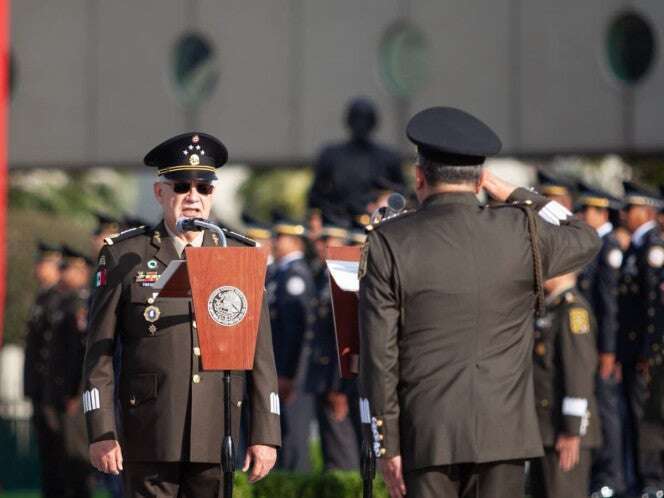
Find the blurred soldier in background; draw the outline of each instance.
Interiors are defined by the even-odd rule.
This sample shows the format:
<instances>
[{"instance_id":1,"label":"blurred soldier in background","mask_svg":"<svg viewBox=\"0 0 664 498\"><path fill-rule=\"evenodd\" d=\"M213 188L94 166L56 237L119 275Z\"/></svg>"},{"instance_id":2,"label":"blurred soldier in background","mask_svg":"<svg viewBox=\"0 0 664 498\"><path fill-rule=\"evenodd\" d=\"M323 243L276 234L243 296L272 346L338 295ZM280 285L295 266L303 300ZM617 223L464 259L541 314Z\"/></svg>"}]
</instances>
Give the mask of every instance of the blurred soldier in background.
<instances>
[{"instance_id":1,"label":"blurred soldier in background","mask_svg":"<svg viewBox=\"0 0 664 498\"><path fill-rule=\"evenodd\" d=\"M324 468L328 470L359 470L359 427L356 428L351 414L357 412L358 397L355 381L345 381L340 377L329 281L329 272L325 263L327 247L339 247L345 245L349 235L347 220L339 217L333 219L329 212L323 213L321 237L314 242L319 259L314 278L317 297L316 316L309 373L307 379L307 391L315 396L316 417L318 422L323 456Z\"/></svg>"},{"instance_id":2,"label":"blurred soldier in background","mask_svg":"<svg viewBox=\"0 0 664 498\"><path fill-rule=\"evenodd\" d=\"M62 448L64 444L61 424L52 408L44 404L46 387L49 381L49 368L55 334L55 317L59 310L60 294L56 288L60 278L61 248L40 242L38 244L34 272L38 287L38 292L34 302L29 311L26 340L24 378L24 395L31 400L33 411L32 421L35 429L40 462L42 497L47 498L60 498L64 496L64 467L62 459Z\"/></svg>"},{"instance_id":3,"label":"blurred soldier in background","mask_svg":"<svg viewBox=\"0 0 664 498\"><path fill-rule=\"evenodd\" d=\"M572 211L574 206L573 201L574 185L568 180L552 175L541 170L537 170L537 191L546 197L561 204L570 211Z\"/></svg>"},{"instance_id":4,"label":"blurred soldier in background","mask_svg":"<svg viewBox=\"0 0 664 498\"><path fill-rule=\"evenodd\" d=\"M97 225L92 234L91 239L91 253L93 258L96 258L104 244L104 239L112 235L119 233L121 229L121 224L119 220L109 215L103 213L97 212L95 216L97 220Z\"/></svg>"},{"instance_id":5,"label":"blurred soldier in background","mask_svg":"<svg viewBox=\"0 0 664 498\"><path fill-rule=\"evenodd\" d=\"M342 143L329 145L323 148L316 162L314 179L309 195L308 205L312 209L322 212L329 210L346 209L353 203L362 202L365 207L369 200L365 198L371 190L375 180L382 179L401 187L405 184L400 158L395 152L372 140L371 135L379 121L378 112L373 102L366 98L355 98L349 104L346 110L345 122L350 132L349 140Z\"/></svg>"},{"instance_id":6,"label":"blurred soldier in background","mask_svg":"<svg viewBox=\"0 0 664 498\"><path fill-rule=\"evenodd\" d=\"M282 445L278 465L280 469L305 472L310 470L309 447L310 426L314 415L313 399L304 389L307 375L311 341L312 341L315 306L315 288L311 271L304 257L307 232L304 225L282 217L276 219L273 227L274 239L273 243L275 262L267 288L270 304L270 312L274 352L279 385L279 395L281 399Z\"/></svg>"},{"instance_id":7,"label":"blurred soldier in background","mask_svg":"<svg viewBox=\"0 0 664 498\"><path fill-rule=\"evenodd\" d=\"M624 182L625 195L624 199L626 228L632 233L631 243L625 254L621 270L619 290L619 313L618 360L620 362L631 413L631 435L634 441L637 471L644 497L660 497L664 491L664 425L664 406L662 402L662 341L664 310L661 285L664 262L664 242L656 222L656 214L662 203L656 194L631 182Z\"/></svg>"},{"instance_id":8,"label":"blurred soldier in background","mask_svg":"<svg viewBox=\"0 0 664 498\"><path fill-rule=\"evenodd\" d=\"M269 278L274 260L272 240L273 236L270 225L262 222L252 216L246 212L242 212L242 221L245 227L245 232L247 236L256 241L258 246L267 248L268 254L268 272L266 278Z\"/></svg>"},{"instance_id":9,"label":"blurred soldier in background","mask_svg":"<svg viewBox=\"0 0 664 498\"><path fill-rule=\"evenodd\" d=\"M532 494L533 498L587 498L591 463L591 449L599 446L601 434L594 389L597 366L596 339L596 327L590 306L575 287L576 277L573 272L546 281L545 286L547 294L545 315L537 320L533 356L533 373L537 413L545 454L542 458L533 460L531 468Z\"/></svg>"},{"instance_id":10,"label":"blurred soldier in background","mask_svg":"<svg viewBox=\"0 0 664 498\"><path fill-rule=\"evenodd\" d=\"M591 489L601 498L608 498L625 491L625 483L623 475L623 436L621 411L625 412L622 405L621 385L615 367L618 326L618 284L623 256L619 243L613 233L613 226L610 221L611 213L619 211L621 207L620 201L609 194L580 182L578 186L579 197L577 203L579 217L596 230L602 241L602 248L594 260L582 270L578 277L578 288L591 307L595 317L597 326L597 347L599 355L599 367L596 385L596 393L602 432L602 447L594 454Z\"/></svg>"},{"instance_id":11,"label":"blurred soldier in background","mask_svg":"<svg viewBox=\"0 0 664 498\"><path fill-rule=\"evenodd\" d=\"M56 411L63 428L64 444L63 462L65 467L65 497L86 498L91 497L94 481L92 473L93 469L87 461L87 442L85 424L80 403L81 379L84 351L84 335L87 324L87 308L89 293L88 285L91 273L92 261L81 253L65 245L62 248L61 280L58 287L60 298L56 315L55 335L49 368L49 384L47 402Z\"/></svg>"}]
</instances>

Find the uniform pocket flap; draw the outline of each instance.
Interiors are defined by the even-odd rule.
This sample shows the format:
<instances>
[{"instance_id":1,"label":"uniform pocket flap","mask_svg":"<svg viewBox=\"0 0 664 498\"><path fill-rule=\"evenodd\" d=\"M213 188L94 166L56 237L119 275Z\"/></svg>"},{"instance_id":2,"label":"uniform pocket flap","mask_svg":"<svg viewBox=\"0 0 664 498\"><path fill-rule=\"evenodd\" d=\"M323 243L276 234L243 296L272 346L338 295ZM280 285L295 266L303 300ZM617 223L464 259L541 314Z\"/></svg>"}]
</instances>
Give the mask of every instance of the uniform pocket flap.
<instances>
[{"instance_id":1,"label":"uniform pocket flap","mask_svg":"<svg viewBox=\"0 0 664 498\"><path fill-rule=\"evenodd\" d=\"M144 374L134 374L129 380L128 384L127 401L130 407L133 406L137 406L147 401L156 399L158 390L158 374L154 373L146 373Z\"/></svg>"}]
</instances>

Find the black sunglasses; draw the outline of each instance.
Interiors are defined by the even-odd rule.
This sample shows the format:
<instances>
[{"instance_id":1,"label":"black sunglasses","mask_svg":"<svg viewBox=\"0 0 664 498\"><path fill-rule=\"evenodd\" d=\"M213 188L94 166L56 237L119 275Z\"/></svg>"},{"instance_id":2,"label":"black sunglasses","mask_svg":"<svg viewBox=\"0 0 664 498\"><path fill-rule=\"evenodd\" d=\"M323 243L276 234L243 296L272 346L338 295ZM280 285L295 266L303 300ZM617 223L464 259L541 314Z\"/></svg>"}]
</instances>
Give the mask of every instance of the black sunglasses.
<instances>
[{"instance_id":1,"label":"black sunglasses","mask_svg":"<svg viewBox=\"0 0 664 498\"><path fill-rule=\"evenodd\" d=\"M192 184L188 182L165 182L170 185L175 193L180 194L184 194L190 192ZM195 183L193 185L199 194L204 195L209 195L214 191L214 186L210 183Z\"/></svg>"}]
</instances>

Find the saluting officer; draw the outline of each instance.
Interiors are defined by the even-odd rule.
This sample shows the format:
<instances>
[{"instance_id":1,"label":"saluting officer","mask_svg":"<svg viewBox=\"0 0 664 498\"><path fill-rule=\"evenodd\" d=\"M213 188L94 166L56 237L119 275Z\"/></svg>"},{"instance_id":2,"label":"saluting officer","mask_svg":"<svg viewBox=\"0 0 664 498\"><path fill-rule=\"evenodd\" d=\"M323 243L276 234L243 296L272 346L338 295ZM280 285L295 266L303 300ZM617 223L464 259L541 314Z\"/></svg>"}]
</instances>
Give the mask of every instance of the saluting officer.
<instances>
[{"instance_id":1,"label":"saluting officer","mask_svg":"<svg viewBox=\"0 0 664 498\"><path fill-rule=\"evenodd\" d=\"M621 380L615 367L618 326L618 285L623 254L610 221L612 214L621 210L621 202L606 192L579 182L578 187L579 196L577 201L578 215L587 223L596 230L602 241L602 247L595 259L582 270L578 276L578 288L591 307L597 323L597 348L599 355L599 366L596 384L596 393L602 432L602 446L594 455L591 488L599 496L608 497L625 491L625 483L623 475L623 433L621 415Z\"/></svg>"},{"instance_id":2,"label":"saluting officer","mask_svg":"<svg viewBox=\"0 0 664 498\"><path fill-rule=\"evenodd\" d=\"M32 422L35 429L40 462L41 491L44 498L59 498L64 496L64 471L62 459L63 435L61 424L54 409L44 402L46 390L49 382L49 363L55 337L56 315L59 311L60 293L57 287L60 275L61 248L56 246L38 242L34 273L38 286L38 292L34 302L29 311L26 340L24 376L24 394L31 400L33 409Z\"/></svg>"},{"instance_id":3,"label":"saluting officer","mask_svg":"<svg viewBox=\"0 0 664 498\"><path fill-rule=\"evenodd\" d=\"M280 469L304 472L310 470L309 447L310 424L314 416L313 398L305 389L314 323L315 289L312 275L304 256L306 231L304 225L277 214L273 228L274 268L267 286L270 297L270 310L275 358L278 377L283 441L278 464Z\"/></svg>"},{"instance_id":4,"label":"saluting officer","mask_svg":"<svg viewBox=\"0 0 664 498\"><path fill-rule=\"evenodd\" d=\"M576 277L573 272L549 280L544 284L547 294L545 315L536 321L533 373L538 420L545 452L542 458L533 460L531 468L532 494L533 498L587 498L590 472L592 460L591 450L600 444L601 432L594 392L595 374L597 369L596 326L590 306L575 287Z\"/></svg>"},{"instance_id":5,"label":"saluting officer","mask_svg":"<svg viewBox=\"0 0 664 498\"><path fill-rule=\"evenodd\" d=\"M95 289L90 312L84 375L83 407L87 417L91 461L100 471L114 473L124 470L127 496L175 497L180 496L217 497L221 485L220 452L223 435L222 373L201 370L200 353L191 300L186 298L156 298L151 287L171 261L182 257L186 246L219 246L219 239L209 231L176 233L176 222L179 217L208 218L213 198L215 171L227 161L227 149L218 139L203 133L185 133L165 141L147 154L144 161L147 166L158 168L159 180L154 185L154 194L163 211L163 221L155 228L139 227L107 239L99 257ZM247 381L251 412L249 444L245 460L245 471L251 466L250 480L256 480L267 474L276 460L276 447L280 445L279 412L273 402L277 389L268 312L264 304L260 322L253 370L247 373L234 371L232 378L233 433L237 439L244 386ZM115 422L113 353L116 341L122 344L122 365L119 384L119 397L122 431L119 435ZM226 230L229 245L252 246L254 241Z\"/></svg>"},{"instance_id":6,"label":"saluting officer","mask_svg":"<svg viewBox=\"0 0 664 498\"><path fill-rule=\"evenodd\" d=\"M644 496L649 497L664 493L664 409L662 403L662 363L661 352L664 329L664 305L661 285L664 266L664 241L656 221L656 214L662 203L656 194L631 182L624 182L625 196L625 225L632 235L630 246L626 252L621 270L619 293L619 334L618 359L621 364L631 413L633 436L635 442L637 470Z\"/></svg>"},{"instance_id":7,"label":"saluting officer","mask_svg":"<svg viewBox=\"0 0 664 498\"><path fill-rule=\"evenodd\" d=\"M333 216L329 211L323 214L320 238L314 242L319 260L318 269L314 276L317 297L316 316L309 374L306 381L307 390L315 396L316 416L318 422L323 458L323 463L326 470L359 470L360 428L353 418L357 411L358 401L356 382L342 379L339 373L337 346L332 307L329 274L325 261L327 248L344 246L349 236L348 221L340 216Z\"/></svg>"},{"instance_id":8,"label":"saluting officer","mask_svg":"<svg viewBox=\"0 0 664 498\"><path fill-rule=\"evenodd\" d=\"M502 144L493 131L478 119L458 109L437 106L417 113L408 124L407 135L418 147L419 157L416 172L416 192L422 206L416 211L382 222L369 233L360 264L360 395L368 399L374 435L374 448L392 497L404 496L516 497L524 493L524 460L543 455L532 390L533 309L543 300L542 280L577 269L592 259L600 247L596 232L558 203L524 189L518 189L481 168L486 156L498 153ZM483 188L495 200L508 203L493 207L480 205L475 195Z\"/></svg>"}]
</instances>

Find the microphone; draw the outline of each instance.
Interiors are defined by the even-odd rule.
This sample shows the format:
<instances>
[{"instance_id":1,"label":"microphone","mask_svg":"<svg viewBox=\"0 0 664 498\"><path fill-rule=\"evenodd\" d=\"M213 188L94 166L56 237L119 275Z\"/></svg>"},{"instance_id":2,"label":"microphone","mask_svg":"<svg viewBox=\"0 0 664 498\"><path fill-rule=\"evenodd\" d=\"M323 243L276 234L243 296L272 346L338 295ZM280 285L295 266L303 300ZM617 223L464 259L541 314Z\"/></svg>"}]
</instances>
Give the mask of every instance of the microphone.
<instances>
[{"instance_id":1,"label":"microphone","mask_svg":"<svg viewBox=\"0 0 664 498\"><path fill-rule=\"evenodd\" d=\"M177 220L176 225L176 233L181 234L188 231L202 231L205 227L201 225L201 222L205 222L206 220L199 218L190 218L182 217Z\"/></svg>"},{"instance_id":2,"label":"microphone","mask_svg":"<svg viewBox=\"0 0 664 498\"><path fill-rule=\"evenodd\" d=\"M206 229L217 233L220 239L222 247L227 247L227 240L226 236L221 228L205 219L199 218L191 218L181 217L176 222L176 233L181 234L187 231L201 231Z\"/></svg>"},{"instance_id":3,"label":"microphone","mask_svg":"<svg viewBox=\"0 0 664 498\"><path fill-rule=\"evenodd\" d=\"M376 224L397 216L403 212L406 206L406 199L402 194L395 192L388 196L386 203L388 204L379 208L374 211L371 216L370 224Z\"/></svg>"}]
</instances>

